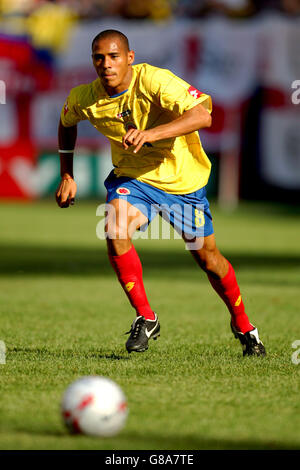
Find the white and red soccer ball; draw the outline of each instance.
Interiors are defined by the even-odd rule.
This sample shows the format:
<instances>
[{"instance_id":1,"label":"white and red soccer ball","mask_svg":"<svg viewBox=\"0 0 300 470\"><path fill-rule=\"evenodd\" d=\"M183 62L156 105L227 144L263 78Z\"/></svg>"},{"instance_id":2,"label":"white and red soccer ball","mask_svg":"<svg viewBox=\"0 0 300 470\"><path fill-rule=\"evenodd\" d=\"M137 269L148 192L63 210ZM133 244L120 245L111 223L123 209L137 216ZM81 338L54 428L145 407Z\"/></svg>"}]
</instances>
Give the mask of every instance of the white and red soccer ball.
<instances>
[{"instance_id":1,"label":"white and red soccer ball","mask_svg":"<svg viewBox=\"0 0 300 470\"><path fill-rule=\"evenodd\" d=\"M93 436L98 436L103 437L116 435L124 426L128 415L128 409L126 399L122 390L115 382L108 378L100 376L86 376L78 379L69 385L62 398L61 409L63 419L69 430L73 433L80 433Z\"/></svg>"}]
</instances>

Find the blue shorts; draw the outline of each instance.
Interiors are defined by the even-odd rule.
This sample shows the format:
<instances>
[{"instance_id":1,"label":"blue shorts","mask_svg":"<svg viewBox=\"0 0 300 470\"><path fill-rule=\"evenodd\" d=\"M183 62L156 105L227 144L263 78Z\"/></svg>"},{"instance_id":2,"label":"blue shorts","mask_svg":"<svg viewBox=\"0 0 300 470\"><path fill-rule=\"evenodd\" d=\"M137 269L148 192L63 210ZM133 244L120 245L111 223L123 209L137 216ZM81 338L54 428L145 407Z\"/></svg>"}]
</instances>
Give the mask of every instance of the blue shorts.
<instances>
[{"instance_id":1,"label":"blue shorts","mask_svg":"<svg viewBox=\"0 0 300 470\"><path fill-rule=\"evenodd\" d=\"M209 208L209 203L206 197L206 189L204 187L192 193L186 194L171 194L145 183L132 178L124 177L116 177L113 170L107 178L104 183L107 190L107 197L106 202L108 203L114 199L123 199L140 210L148 219L148 223L141 227L141 230L146 230L149 224L158 213L173 226L178 233L187 235L191 238L208 236L214 233L211 214Z\"/></svg>"}]
</instances>

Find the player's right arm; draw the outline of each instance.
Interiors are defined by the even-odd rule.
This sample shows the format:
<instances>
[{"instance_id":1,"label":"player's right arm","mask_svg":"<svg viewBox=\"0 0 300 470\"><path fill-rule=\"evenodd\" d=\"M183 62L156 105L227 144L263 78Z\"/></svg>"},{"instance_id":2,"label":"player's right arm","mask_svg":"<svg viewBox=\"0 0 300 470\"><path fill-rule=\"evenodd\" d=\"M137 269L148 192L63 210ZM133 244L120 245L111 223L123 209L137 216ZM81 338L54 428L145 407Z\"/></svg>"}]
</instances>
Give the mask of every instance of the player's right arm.
<instances>
[{"instance_id":1,"label":"player's right arm","mask_svg":"<svg viewBox=\"0 0 300 470\"><path fill-rule=\"evenodd\" d=\"M56 200L59 207L64 208L74 204L77 187L75 180L74 182L73 167L73 155L77 137L77 124L69 127L64 127L60 119L58 133L60 161L60 170L61 180L56 192Z\"/></svg>"},{"instance_id":2,"label":"player's right arm","mask_svg":"<svg viewBox=\"0 0 300 470\"><path fill-rule=\"evenodd\" d=\"M77 123L87 118L82 112L78 103L79 93L82 87L78 87L71 90L70 94L63 106L61 113L58 131L58 138L60 161L60 170L61 180L56 192L56 200L59 207L64 208L74 204L77 187L73 173L73 157L77 136Z\"/></svg>"}]
</instances>

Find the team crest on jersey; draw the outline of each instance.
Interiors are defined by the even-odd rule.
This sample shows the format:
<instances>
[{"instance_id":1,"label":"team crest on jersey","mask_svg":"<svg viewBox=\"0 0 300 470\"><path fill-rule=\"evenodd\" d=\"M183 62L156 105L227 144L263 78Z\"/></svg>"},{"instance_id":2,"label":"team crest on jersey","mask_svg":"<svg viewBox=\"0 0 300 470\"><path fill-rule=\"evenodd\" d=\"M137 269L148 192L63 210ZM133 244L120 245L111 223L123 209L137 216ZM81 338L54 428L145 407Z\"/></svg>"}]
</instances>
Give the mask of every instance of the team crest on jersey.
<instances>
[{"instance_id":1,"label":"team crest on jersey","mask_svg":"<svg viewBox=\"0 0 300 470\"><path fill-rule=\"evenodd\" d=\"M116 191L118 194L123 195L128 195L130 194L130 190L124 187L119 187Z\"/></svg>"},{"instance_id":2,"label":"team crest on jersey","mask_svg":"<svg viewBox=\"0 0 300 470\"><path fill-rule=\"evenodd\" d=\"M121 119L122 118L129 116L131 114L131 110L127 109L129 110L126 110L122 112L117 114L117 118Z\"/></svg>"},{"instance_id":3,"label":"team crest on jersey","mask_svg":"<svg viewBox=\"0 0 300 470\"><path fill-rule=\"evenodd\" d=\"M196 89L195 87L191 86L190 86L188 90L188 91L190 94L191 95L196 99L198 99L203 93Z\"/></svg>"},{"instance_id":4,"label":"team crest on jersey","mask_svg":"<svg viewBox=\"0 0 300 470\"><path fill-rule=\"evenodd\" d=\"M66 101L64 107L64 115L66 115L69 110L68 105L68 101Z\"/></svg>"}]
</instances>

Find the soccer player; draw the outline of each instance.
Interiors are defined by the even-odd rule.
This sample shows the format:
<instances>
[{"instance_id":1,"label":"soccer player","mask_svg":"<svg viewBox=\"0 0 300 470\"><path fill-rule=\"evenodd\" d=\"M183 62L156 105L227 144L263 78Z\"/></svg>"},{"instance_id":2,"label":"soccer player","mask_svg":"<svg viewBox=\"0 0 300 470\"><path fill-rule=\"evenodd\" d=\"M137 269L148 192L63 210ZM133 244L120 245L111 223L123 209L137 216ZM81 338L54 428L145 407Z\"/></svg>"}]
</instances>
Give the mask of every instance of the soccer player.
<instances>
[{"instance_id":1,"label":"soccer player","mask_svg":"<svg viewBox=\"0 0 300 470\"><path fill-rule=\"evenodd\" d=\"M141 352L147 350L149 338L156 339L160 333L160 323L147 298L143 282L141 262L131 240L136 229L144 229L158 212L181 234L198 265L205 271L212 286L225 303L231 315L231 330L242 346L244 355L265 355L265 348L259 337L257 329L249 322L233 268L217 248L205 187L209 177L211 165L202 147L197 130L211 126L211 98L168 71L145 63L134 65L134 51L130 49L127 37L119 31L107 30L97 34L92 43L92 59L98 78L91 83L78 86L72 89L62 109L59 126L59 148L61 167L61 181L56 193L56 199L59 206L64 208L75 203L76 187L73 174L73 154L76 141L78 121L88 119L94 127L107 137L111 143L113 170L105 181L107 192L106 236L109 259L119 281L136 313L126 345L127 352Z\"/></svg>"}]
</instances>

